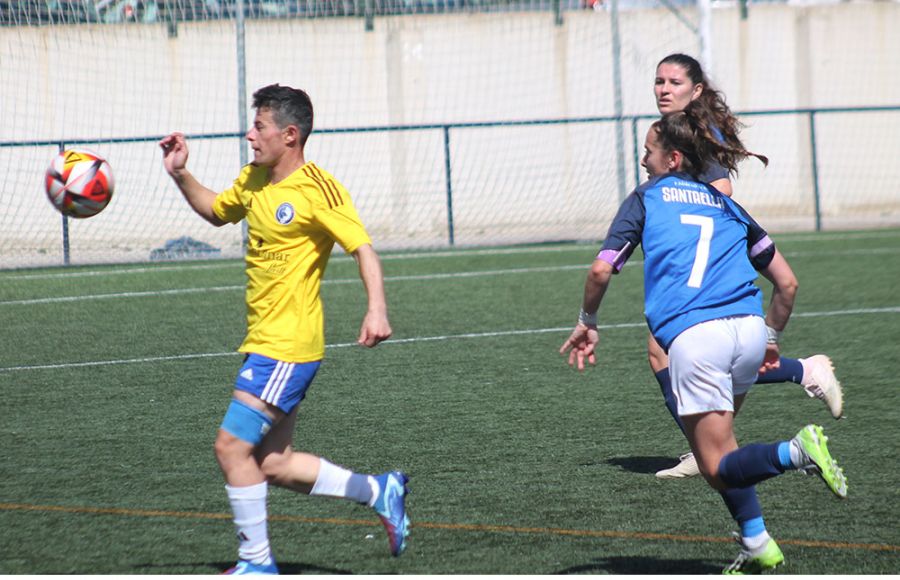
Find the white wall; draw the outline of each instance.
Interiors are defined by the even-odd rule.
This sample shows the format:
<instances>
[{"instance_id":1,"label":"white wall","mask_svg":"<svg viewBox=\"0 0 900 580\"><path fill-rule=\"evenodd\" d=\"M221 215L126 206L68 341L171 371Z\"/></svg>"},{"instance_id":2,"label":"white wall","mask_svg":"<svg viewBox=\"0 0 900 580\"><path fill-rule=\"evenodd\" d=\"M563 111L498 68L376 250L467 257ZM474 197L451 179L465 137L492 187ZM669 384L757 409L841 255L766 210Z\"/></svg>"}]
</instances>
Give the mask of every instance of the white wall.
<instances>
[{"instance_id":1,"label":"white wall","mask_svg":"<svg viewBox=\"0 0 900 580\"><path fill-rule=\"evenodd\" d=\"M304 88L314 97L317 129L416 124L439 124L603 116L614 114L613 53L608 12L566 12L564 26L556 27L550 13L429 15L378 18L373 32L364 32L362 19L249 21L246 30L248 92L273 81ZM232 22L180 23L177 38L169 38L164 25L105 25L0 29L0 141L157 137L175 129L195 134L236 132L238 127L236 44ZM875 2L809 6L752 5L745 21L734 6L713 11L714 80L736 111L823 107L900 106L900 3ZM602 237L619 201L613 123L454 129L450 131L455 238L458 245ZM443 130L313 135L306 154L347 184L379 248L434 247L448 242ZM111 160L118 183L115 199L101 215L72 224L72 262L141 260L168 239L188 235L224 248L227 255L240 255L240 228L210 229L190 212L164 173L154 141L94 145ZM900 225L900 165L900 111L817 115L816 134L822 218L825 229ZM772 230L815 227L809 119L802 115L745 117L747 145L773 159L768 170L747 161L736 185L737 198ZM61 263L60 219L42 198L41 177L55 146L0 148L0 165L7 176L0 193L6 211L0 218L0 267ZM664 8L621 12L622 102L626 115L653 114L652 81L656 62L672 51L700 54L697 36ZM239 169L239 140L191 140L191 168L210 188L225 188ZM631 129L626 125L626 182L634 187ZM648 122L640 122L639 145Z\"/></svg>"}]
</instances>

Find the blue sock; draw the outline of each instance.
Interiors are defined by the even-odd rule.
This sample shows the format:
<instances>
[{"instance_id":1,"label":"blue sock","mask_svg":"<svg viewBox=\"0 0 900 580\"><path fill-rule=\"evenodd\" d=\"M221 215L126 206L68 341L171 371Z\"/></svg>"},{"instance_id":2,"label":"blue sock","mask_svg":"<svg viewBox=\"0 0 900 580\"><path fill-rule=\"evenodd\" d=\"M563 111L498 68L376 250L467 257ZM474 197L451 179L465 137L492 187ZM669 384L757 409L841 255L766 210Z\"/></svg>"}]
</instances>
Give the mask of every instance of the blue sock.
<instances>
[{"instance_id":1,"label":"blue sock","mask_svg":"<svg viewBox=\"0 0 900 580\"><path fill-rule=\"evenodd\" d=\"M742 537L753 537L766 531L761 509L754 485L743 488L730 488L720 491L721 495L733 518L739 524Z\"/></svg>"},{"instance_id":2,"label":"blue sock","mask_svg":"<svg viewBox=\"0 0 900 580\"><path fill-rule=\"evenodd\" d=\"M684 425L677 411L677 402L672 388L669 368L665 368L654 374L660 386L665 402L667 408L683 434L686 434Z\"/></svg>"},{"instance_id":3,"label":"blue sock","mask_svg":"<svg viewBox=\"0 0 900 580\"><path fill-rule=\"evenodd\" d=\"M786 470L794 469L795 467L791 458L791 452L790 454L791 445L789 441L784 441L777 444L777 451L780 464L783 469Z\"/></svg>"},{"instance_id":4,"label":"blue sock","mask_svg":"<svg viewBox=\"0 0 900 580\"><path fill-rule=\"evenodd\" d=\"M730 487L744 488L781 474L785 471L780 459L779 450L780 442L770 444L753 444L742 447L724 456L720 462L718 469L719 478Z\"/></svg>"},{"instance_id":5,"label":"blue sock","mask_svg":"<svg viewBox=\"0 0 900 580\"><path fill-rule=\"evenodd\" d=\"M756 384L765 384L789 382L800 384L803 374L803 367L801 362L797 359L781 357L779 368L769 370L765 373L758 375Z\"/></svg>"}]
</instances>

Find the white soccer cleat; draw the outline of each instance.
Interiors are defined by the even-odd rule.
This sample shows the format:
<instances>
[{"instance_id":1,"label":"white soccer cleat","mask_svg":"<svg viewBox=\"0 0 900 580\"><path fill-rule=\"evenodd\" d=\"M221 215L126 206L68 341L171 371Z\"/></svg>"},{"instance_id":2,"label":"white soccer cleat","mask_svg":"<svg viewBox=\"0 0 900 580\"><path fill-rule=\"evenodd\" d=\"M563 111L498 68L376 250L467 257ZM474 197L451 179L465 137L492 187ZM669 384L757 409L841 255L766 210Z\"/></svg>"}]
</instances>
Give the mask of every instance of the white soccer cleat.
<instances>
[{"instance_id":1,"label":"white soccer cleat","mask_svg":"<svg viewBox=\"0 0 900 580\"><path fill-rule=\"evenodd\" d=\"M838 420L842 417L843 405L843 397L841 385L835 376L832 362L828 356L820 354L801 360L803 367L803 376L801 383L809 397L819 398L827 405L833 417Z\"/></svg>"},{"instance_id":2,"label":"white soccer cleat","mask_svg":"<svg viewBox=\"0 0 900 580\"><path fill-rule=\"evenodd\" d=\"M699 468L693 453L689 453L679 456L679 463L674 467L656 472L655 476L660 479L677 479L693 477L700 474Z\"/></svg>"}]
</instances>

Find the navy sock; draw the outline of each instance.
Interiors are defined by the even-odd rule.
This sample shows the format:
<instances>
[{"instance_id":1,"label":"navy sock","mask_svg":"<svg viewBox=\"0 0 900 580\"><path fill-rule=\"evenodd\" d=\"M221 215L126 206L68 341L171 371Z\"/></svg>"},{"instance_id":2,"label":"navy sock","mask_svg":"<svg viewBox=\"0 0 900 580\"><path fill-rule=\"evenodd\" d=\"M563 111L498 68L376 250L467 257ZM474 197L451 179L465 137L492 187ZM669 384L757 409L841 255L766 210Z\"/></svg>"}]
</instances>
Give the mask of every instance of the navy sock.
<instances>
[{"instance_id":1,"label":"navy sock","mask_svg":"<svg viewBox=\"0 0 900 580\"><path fill-rule=\"evenodd\" d=\"M732 517L740 525L742 537L753 537L765 531L765 526L762 516L762 512L754 485L743 488L730 488L719 491Z\"/></svg>"},{"instance_id":2,"label":"navy sock","mask_svg":"<svg viewBox=\"0 0 900 580\"><path fill-rule=\"evenodd\" d=\"M800 384L803 374L803 366L799 359L781 357L779 368L769 370L765 373L758 375L756 384L764 384L790 382Z\"/></svg>"},{"instance_id":3,"label":"navy sock","mask_svg":"<svg viewBox=\"0 0 900 580\"><path fill-rule=\"evenodd\" d=\"M660 386L665 402L667 408L680 429L686 435L685 427L677 411L677 404L671 384L671 380L668 367L654 374Z\"/></svg>"},{"instance_id":4,"label":"navy sock","mask_svg":"<svg viewBox=\"0 0 900 580\"><path fill-rule=\"evenodd\" d=\"M724 456L718 467L718 473L721 480L730 487L744 488L781 474L785 471L779 456L779 443L768 444L753 444L742 447Z\"/></svg>"}]
</instances>

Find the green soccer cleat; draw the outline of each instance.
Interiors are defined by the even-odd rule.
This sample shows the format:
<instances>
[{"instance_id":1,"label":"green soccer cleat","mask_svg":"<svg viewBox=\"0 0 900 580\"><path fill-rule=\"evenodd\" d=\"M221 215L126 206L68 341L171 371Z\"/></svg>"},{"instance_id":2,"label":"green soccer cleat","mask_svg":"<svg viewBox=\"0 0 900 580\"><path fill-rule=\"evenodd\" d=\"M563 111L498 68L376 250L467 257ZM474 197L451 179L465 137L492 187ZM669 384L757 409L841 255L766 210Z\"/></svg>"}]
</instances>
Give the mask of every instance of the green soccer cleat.
<instances>
[{"instance_id":1,"label":"green soccer cleat","mask_svg":"<svg viewBox=\"0 0 900 580\"><path fill-rule=\"evenodd\" d=\"M806 461L798 468L807 473L817 473L836 496L844 500L847 496L848 484L842 470L831 456L827 447L828 438L824 435L822 427L815 425L806 425L795 437L791 442L798 445Z\"/></svg>"},{"instance_id":2,"label":"green soccer cleat","mask_svg":"<svg viewBox=\"0 0 900 580\"><path fill-rule=\"evenodd\" d=\"M757 574L774 569L784 562L784 557L782 552L776 542L770 538L763 548L752 552L738 539L738 542L742 548L735 561L724 569L722 573L726 575Z\"/></svg>"}]
</instances>

